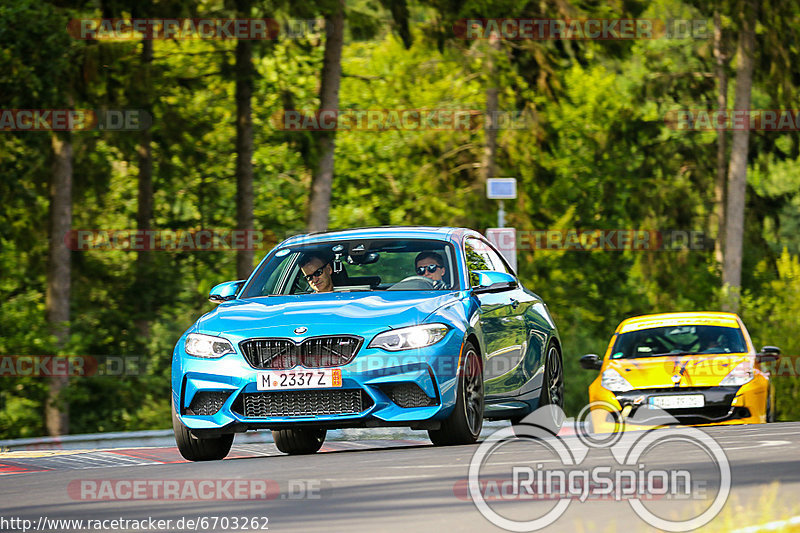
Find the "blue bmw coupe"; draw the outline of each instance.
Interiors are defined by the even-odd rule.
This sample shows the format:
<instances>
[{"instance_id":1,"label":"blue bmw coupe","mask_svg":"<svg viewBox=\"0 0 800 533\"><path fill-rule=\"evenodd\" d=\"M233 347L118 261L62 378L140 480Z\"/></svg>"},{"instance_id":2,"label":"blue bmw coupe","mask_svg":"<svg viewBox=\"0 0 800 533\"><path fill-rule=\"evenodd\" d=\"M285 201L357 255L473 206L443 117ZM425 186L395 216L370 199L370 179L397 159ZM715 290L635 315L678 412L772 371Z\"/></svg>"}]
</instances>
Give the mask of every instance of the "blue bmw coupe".
<instances>
[{"instance_id":1,"label":"blue bmw coupe","mask_svg":"<svg viewBox=\"0 0 800 533\"><path fill-rule=\"evenodd\" d=\"M329 428L398 426L427 431L435 445L468 444L476 442L485 419L510 419L514 424L542 404L563 404L563 373L561 345L557 329L543 301L521 283L505 260L481 234L465 228L383 227L310 234L289 238L270 251L247 280L222 283L212 289L209 299L219 305L194 323L177 342L172 359L172 416L177 447L189 461L223 459L229 452L235 432L270 428L278 450L292 455L318 452Z\"/></svg>"}]
</instances>

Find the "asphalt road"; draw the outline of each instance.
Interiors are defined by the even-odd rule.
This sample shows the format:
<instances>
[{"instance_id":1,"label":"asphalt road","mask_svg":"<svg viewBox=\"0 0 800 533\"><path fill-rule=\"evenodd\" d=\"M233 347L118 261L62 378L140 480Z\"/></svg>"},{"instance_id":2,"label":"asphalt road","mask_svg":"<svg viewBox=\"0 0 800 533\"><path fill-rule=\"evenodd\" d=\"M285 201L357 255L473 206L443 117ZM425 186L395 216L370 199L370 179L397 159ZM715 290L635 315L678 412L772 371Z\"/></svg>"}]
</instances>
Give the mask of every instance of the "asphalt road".
<instances>
[{"instance_id":1,"label":"asphalt road","mask_svg":"<svg viewBox=\"0 0 800 533\"><path fill-rule=\"evenodd\" d=\"M174 448L142 448L110 451L18 452L0 454L0 497L0 531L22 531L24 526L41 531L77 531L51 520L84 520L83 530L106 531L242 531L245 517L250 528L273 531L413 532L420 531L502 531L479 512L466 492L470 460L480 446L436 448L422 441L386 441L330 442L316 456L281 456L271 444L235 445L230 457L223 461L204 463L182 463ZM731 491L718 516L703 530L726 531L800 516L800 422L763 425L702 428L722 448L731 468ZM592 448L578 466L562 467L560 458L541 442L513 441L500 446L486 461L480 474L489 508L501 516L519 521L534 520L555 507L559 500L551 497L528 499L504 491L513 468L596 472L598 467L622 468L608 448ZM641 472L684 470L691 474L691 489L676 496L653 496L643 505L655 515L673 521L699 515L711 505L723 481L708 452L676 437L691 434L684 429L667 429L656 432L670 441L661 440L630 469ZM655 529L634 512L629 499L611 499L593 494L581 503L578 495L545 531L651 531ZM558 438L568 448L580 447L580 440L575 435ZM111 519L138 520L152 518L154 522L119 524ZM186 523L207 516L206 522ZM600 485L592 477L591 490Z\"/></svg>"}]
</instances>

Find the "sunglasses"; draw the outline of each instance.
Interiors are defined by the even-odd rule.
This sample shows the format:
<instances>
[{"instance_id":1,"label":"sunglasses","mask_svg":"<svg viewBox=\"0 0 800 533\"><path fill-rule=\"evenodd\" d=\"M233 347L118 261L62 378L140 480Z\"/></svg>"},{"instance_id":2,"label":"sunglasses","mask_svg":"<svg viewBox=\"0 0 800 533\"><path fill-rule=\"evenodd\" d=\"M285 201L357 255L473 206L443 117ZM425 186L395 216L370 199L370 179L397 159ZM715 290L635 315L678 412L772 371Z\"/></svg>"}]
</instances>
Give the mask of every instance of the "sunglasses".
<instances>
[{"instance_id":1,"label":"sunglasses","mask_svg":"<svg viewBox=\"0 0 800 533\"><path fill-rule=\"evenodd\" d=\"M309 282L314 278L318 277L322 275L325 267L326 265L308 275L304 275L304 279L305 278L307 282Z\"/></svg>"},{"instance_id":2,"label":"sunglasses","mask_svg":"<svg viewBox=\"0 0 800 533\"><path fill-rule=\"evenodd\" d=\"M418 275L424 275L426 271L430 273L434 273L437 269L445 267L435 264L431 264L424 266L418 267L417 266L416 271Z\"/></svg>"}]
</instances>

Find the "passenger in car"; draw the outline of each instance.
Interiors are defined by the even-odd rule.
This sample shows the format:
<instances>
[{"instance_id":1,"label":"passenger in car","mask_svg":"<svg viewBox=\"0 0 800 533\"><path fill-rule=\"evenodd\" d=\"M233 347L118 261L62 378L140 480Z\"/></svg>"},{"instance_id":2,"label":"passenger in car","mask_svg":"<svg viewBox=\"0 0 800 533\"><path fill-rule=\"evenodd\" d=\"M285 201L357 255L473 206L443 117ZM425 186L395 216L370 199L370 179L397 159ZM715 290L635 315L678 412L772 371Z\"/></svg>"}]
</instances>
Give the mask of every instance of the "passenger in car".
<instances>
[{"instance_id":1,"label":"passenger in car","mask_svg":"<svg viewBox=\"0 0 800 533\"><path fill-rule=\"evenodd\" d=\"M318 293L331 292L335 289L332 279L332 268L329 261L321 255L312 251L301 256L299 264L302 274L313 290Z\"/></svg>"},{"instance_id":2,"label":"passenger in car","mask_svg":"<svg viewBox=\"0 0 800 533\"><path fill-rule=\"evenodd\" d=\"M415 261L415 268L417 275L423 276L431 280L434 285L433 289L446 289L450 287L445 278L446 270L442 256L438 253L429 251L424 251L417 255Z\"/></svg>"}]
</instances>

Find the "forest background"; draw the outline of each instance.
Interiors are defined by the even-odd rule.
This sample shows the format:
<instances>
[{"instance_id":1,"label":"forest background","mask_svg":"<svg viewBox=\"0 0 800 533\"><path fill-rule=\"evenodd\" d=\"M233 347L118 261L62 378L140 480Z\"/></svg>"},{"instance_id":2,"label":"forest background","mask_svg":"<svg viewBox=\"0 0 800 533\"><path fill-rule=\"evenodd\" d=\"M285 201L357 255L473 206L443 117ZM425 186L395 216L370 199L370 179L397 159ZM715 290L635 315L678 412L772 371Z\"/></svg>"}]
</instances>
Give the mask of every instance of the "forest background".
<instances>
[{"instance_id":1,"label":"forest background","mask_svg":"<svg viewBox=\"0 0 800 533\"><path fill-rule=\"evenodd\" d=\"M381 225L463 226L483 231L496 225L497 202L486 199L485 184L489 177L516 177L519 198L505 203L507 225L528 236L540 231L643 230L702 234L702 245L591 251L522 245L517 255L520 279L546 301L559 327L564 347L567 414L574 416L587 401L587 387L597 374L578 368L581 354L603 352L616 325L625 317L656 312L729 309L740 313L757 345L780 345L788 363L774 380L778 420L800 420L797 318L800 313L800 138L797 128L719 128L675 121L685 110L789 110L797 106L800 83L800 7L780 0L657 1L359 0L283 1L75 1L1 0L0 5L0 104L4 110L37 109L137 110L152 123L146 128L61 131L0 130L0 357L25 355L112 358L137 362L134 371L92 376L24 376L7 366L0 377L0 438L169 427L169 378L172 349L181 332L213 306L206 297L214 284L244 277L280 239L307 231ZM74 20L158 18L270 19L268 39L76 39ZM466 128L294 130L280 126L286 111L347 110L469 110L476 119ZM74 246L76 230L138 230L191 234L202 229L256 231L264 245L257 249L143 251L105 244L87 250ZM472 19L655 20L653 38L515 38L507 33L467 39L464 22ZM517 117L516 123L492 127L491 116Z\"/></svg>"}]
</instances>

